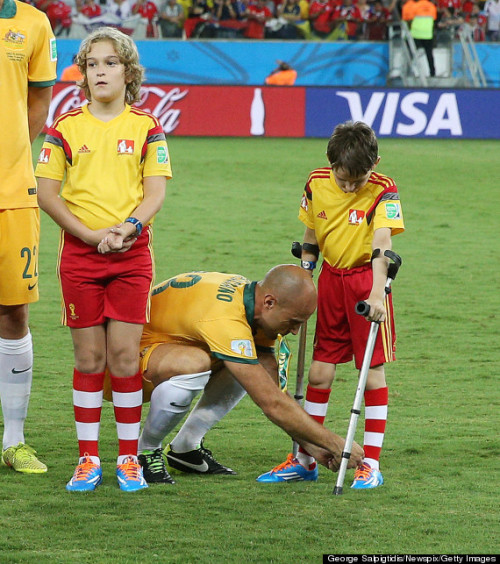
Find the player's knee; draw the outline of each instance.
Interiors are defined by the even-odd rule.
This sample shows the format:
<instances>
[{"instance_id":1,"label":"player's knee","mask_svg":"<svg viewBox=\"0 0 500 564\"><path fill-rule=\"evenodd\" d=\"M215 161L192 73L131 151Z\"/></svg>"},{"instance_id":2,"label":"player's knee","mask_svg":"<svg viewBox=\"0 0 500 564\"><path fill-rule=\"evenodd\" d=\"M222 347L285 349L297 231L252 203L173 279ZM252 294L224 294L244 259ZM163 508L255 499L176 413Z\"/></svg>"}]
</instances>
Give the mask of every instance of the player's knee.
<instances>
[{"instance_id":1,"label":"player's knee","mask_svg":"<svg viewBox=\"0 0 500 564\"><path fill-rule=\"evenodd\" d=\"M335 365L317 361L313 361L311 365L308 377L308 384L312 387L323 389L330 388L334 379L335 375Z\"/></svg>"},{"instance_id":2,"label":"player's knee","mask_svg":"<svg viewBox=\"0 0 500 564\"><path fill-rule=\"evenodd\" d=\"M111 373L116 376L123 377L135 374L139 369L139 350L132 346L116 348L107 351L107 365Z\"/></svg>"},{"instance_id":3,"label":"player's knee","mask_svg":"<svg viewBox=\"0 0 500 564\"><path fill-rule=\"evenodd\" d=\"M29 308L27 304L23 304L23 305L9 306L0 305L0 337L7 339L21 339L27 334L28 328Z\"/></svg>"},{"instance_id":4,"label":"player's knee","mask_svg":"<svg viewBox=\"0 0 500 564\"><path fill-rule=\"evenodd\" d=\"M85 357L75 357L75 368L80 372L87 374L95 374L99 373L104 372L106 363L104 358L97 357L93 357L89 355Z\"/></svg>"},{"instance_id":5,"label":"player's knee","mask_svg":"<svg viewBox=\"0 0 500 564\"><path fill-rule=\"evenodd\" d=\"M384 365L380 363L380 365L370 368L368 372L366 384L366 390L372 390L381 388L386 387L386 383Z\"/></svg>"}]
</instances>

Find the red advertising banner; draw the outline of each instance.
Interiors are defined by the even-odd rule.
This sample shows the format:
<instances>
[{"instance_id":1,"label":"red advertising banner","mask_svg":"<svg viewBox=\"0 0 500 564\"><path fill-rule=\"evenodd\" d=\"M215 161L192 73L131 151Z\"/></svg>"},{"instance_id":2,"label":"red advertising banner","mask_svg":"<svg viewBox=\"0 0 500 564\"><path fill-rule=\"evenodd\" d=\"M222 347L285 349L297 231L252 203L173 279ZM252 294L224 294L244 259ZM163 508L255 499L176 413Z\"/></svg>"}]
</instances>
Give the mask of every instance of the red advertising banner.
<instances>
[{"instance_id":1,"label":"red advertising banner","mask_svg":"<svg viewBox=\"0 0 500 564\"><path fill-rule=\"evenodd\" d=\"M143 110L151 113L159 119L166 134L192 136L232 136L305 137L305 88L226 86L202 86L144 85L141 90L141 101L135 105ZM61 114L81 105L84 101L84 97L80 89L75 85L66 83L59 83L54 86L53 98L47 122L48 126Z\"/></svg>"}]
</instances>

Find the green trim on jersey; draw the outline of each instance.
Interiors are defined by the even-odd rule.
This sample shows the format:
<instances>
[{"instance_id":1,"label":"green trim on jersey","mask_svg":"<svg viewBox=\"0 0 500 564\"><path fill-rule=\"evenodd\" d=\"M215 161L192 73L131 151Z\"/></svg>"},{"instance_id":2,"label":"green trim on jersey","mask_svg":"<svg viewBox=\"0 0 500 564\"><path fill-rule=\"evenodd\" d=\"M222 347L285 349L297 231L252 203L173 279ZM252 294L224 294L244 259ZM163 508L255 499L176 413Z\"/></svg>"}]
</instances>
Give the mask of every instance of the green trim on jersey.
<instances>
[{"instance_id":1,"label":"green trim on jersey","mask_svg":"<svg viewBox=\"0 0 500 564\"><path fill-rule=\"evenodd\" d=\"M56 83L56 79L47 81L39 82L28 81L28 86L32 87L43 88L47 87L52 86Z\"/></svg>"},{"instance_id":2,"label":"green trim on jersey","mask_svg":"<svg viewBox=\"0 0 500 564\"><path fill-rule=\"evenodd\" d=\"M249 359L238 357L234 357L226 355L220 353L216 353L212 352L212 355L217 358L221 360L234 362L238 363L249 364L257 364L259 363L258 359Z\"/></svg>"},{"instance_id":3,"label":"green trim on jersey","mask_svg":"<svg viewBox=\"0 0 500 564\"><path fill-rule=\"evenodd\" d=\"M246 312L247 321L251 327L254 321L255 307L255 288L257 283L255 281L245 285L243 296L243 301Z\"/></svg>"}]
</instances>

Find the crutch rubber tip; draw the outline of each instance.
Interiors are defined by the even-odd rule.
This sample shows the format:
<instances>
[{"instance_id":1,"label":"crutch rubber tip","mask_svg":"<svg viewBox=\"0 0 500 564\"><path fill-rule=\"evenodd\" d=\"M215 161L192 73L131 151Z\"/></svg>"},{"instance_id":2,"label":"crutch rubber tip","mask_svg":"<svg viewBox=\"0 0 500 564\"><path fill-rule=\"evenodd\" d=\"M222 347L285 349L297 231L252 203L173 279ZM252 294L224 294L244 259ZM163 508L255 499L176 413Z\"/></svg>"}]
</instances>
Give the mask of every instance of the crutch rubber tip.
<instances>
[{"instance_id":1,"label":"crutch rubber tip","mask_svg":"<svg viewBox=\"0 0 500 564\"><path fill-rule=\"evenodd\" d=\"M334 495L342 495L343 491L343 487L339 486L335 486L333 492Z\"/></svg>"}]
</instances>

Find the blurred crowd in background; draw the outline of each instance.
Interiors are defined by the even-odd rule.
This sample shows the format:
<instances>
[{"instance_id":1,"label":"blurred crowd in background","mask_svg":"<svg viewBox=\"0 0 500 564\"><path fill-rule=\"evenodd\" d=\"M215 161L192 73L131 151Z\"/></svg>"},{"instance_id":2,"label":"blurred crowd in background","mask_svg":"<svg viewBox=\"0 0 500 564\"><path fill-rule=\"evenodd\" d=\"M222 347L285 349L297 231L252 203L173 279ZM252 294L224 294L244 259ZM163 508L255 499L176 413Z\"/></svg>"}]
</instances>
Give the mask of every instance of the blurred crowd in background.
<instances>
[{"instance_id":1,"label":"blurred crowd in background","mask_svg":"<svg viewBox=\"0 0 500 564\"><path fill-rule=\"evenodd\" d=\"M104 25L115 26L136 39L151 38L192 38L310 40L386 41L388 37L388 25L400 20L403 3L416 0L37 0L32 0L32 4L47 14L56 36L82 38L97 27ZM445 32L452 40L462 26L469 26L475 41L500 41L500 0L434 0L438 14L435 26L436 37Z\"/></svg>"}]
</instances>

